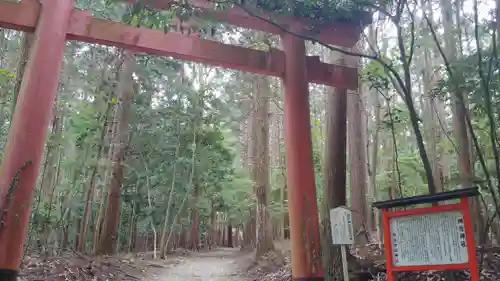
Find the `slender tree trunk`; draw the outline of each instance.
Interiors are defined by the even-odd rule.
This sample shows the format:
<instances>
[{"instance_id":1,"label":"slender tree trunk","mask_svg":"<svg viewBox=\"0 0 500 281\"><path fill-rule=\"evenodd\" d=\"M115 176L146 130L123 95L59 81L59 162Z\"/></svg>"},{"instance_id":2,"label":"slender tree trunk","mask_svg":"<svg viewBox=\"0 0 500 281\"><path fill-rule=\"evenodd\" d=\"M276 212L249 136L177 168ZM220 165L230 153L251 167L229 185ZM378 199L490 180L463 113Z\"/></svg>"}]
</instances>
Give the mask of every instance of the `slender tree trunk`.
<instances>
[{"instance_id":1,"label":"slender tree trunk","mask_svg":"<svg viewBox=\"0 0 500 281\"><path fill-rule=\"evenodd\" d=\"M41 186L41 195L40 199L44 202L47 203L52 195L53 187L53 182L55 178L56 167L56 161L58 157L58 150L59 144L57 143L59 140L61 121L60 123L61 115L62 111L56 108L54 111L53 121L51 126L52 128L52 132L48 143L46 149L46 159L44 167L44 173L42 177Z\"/></svg>"},{"instance_id":2,"label":"slender tree trunk","mask_svg":"<svg viewBox=\"0 0 500 281\"><path fill-rule=\"evenodd\" d=\"M117 123L113 119L114 117L112 113L116 110L116 105L108 102L108 106L107 109L108 111L104 125L105 132L105 136L102 145L102 153L107 155L108 159L112 157L114 146L113 148L112 140L117 131ZM93 243L93 247L92 252L95 254L97 250L103 228L105 215L106 211L106 204L107 194L106 190L107 186L102 184L99 189L97 189L96 193L101 199L99 203L98 215L96 220L94 224ZM111 176L111 166L108 160L107 166L106 164L99 173L104 175L104 182L108 183ZM121 60L116 66L117 71L116 74L116 78L119 79L120 74L119 69L121 65ZM116 97L116 93L111 93L107 96L110 101L114 97Z\"/></svg>"},{"instance_id":3,"label":"slender tree trunk","mask_svg":"<svg viewBox=\"0 0 500 281\"><path fill-rule=\"evenodd\" d=\"M193 192L193 205L191 209L191 217L192 221L191 234L190 240L191 248L192 250L199 251L199 234L198 230L199 222L199 214L198 203L200 194L199 186L195 185Z\"/></svg>"},{"instance_id":4,"label":"slender tree trunk","mask_svg":"<svg viewBox=\"0 0 500 281\"><path fill-rule=\"evenodd\" d=\"M6 45L7 40L6 37L6 33L7 29L3 29L0 29L0 50L5 50L7 46ZM4 68L5 63L6 65L5 59L6 53L5 51L1 51L0 54L0 68Z\"/></svg>"},{"instance_id":5,"label":"slender tree trunk","mask_svg":"<svg viewBox=\"0 0 500 281\"><path fill-rule=\"evenodd\" d=\"M254 93L255 108L253 118L253 126L252 130L254 133L253 147L254 157L253 174L255 185L255 191L257 200L256 217L256 237L257 249L256 253L257 257L261 257L266 253L274 249L273 241L272 226L268 205L269 179L269 142L268 138L269 130L269 85L266 77L255 76Z\"/></svg>"},{"instance_id":6,"label":"slender tree trunk","mask_svg":"<svg viewBox=\"0 0 500 281\"><path fill-rule=\"evenodd\" d=\"M210 222L210 228L208 236L209 236L208 241L208 248L210 251L215 244L216 236L216 226L217 228L216 219L216 214L215 205L213 199L211 199L211 203Z\"/></svg>"},{"instance_id":7,"label":"slender tree trunk","mask_svg":"<svg viewBox=\"0 0 500 281\"><path fill-rule=\"evenodd\" d=\"M434 69L433 62L437 61L437 57L432 58L432 47L423 49L423 63L421 66L423 90L423 106L424 110L423 118L429 154L429 158L432 166L434 181L438 192L443 191L443 174L441 162L440 147L441 135L440 118L437 106L437 98L432 90L434 87L433 75ZM432 37L427 27L423 26L422 28L425 35L426 42L432 42ZM422 1L423 9L431 9L430 4L426 1ZM430 20L432 20L432 15L430 15Z\"/></svg>"},{"instance_id":8,"label":"slender tree trunk","mask_svg":"<svg viewBox=\"0 0 500 281\"><path fill-rule=\"evenodd\" d=\"M233 228L231 224L232 223L228 223L227 228L228 238L227 243L228 241L227 246L231 248L233 247L233 237L232 232L233 234Z\"/></svg>"},{"instance_id":9,"label":"slender tree trunk","mask_svg":"<svg viewBox=\"0 0 500 281\"><path fill-rule=\"evenodd\" d=\"M88 183L84 201L85 203L84 212L82 218L82 225L79 230L81 231L78 243L77 251L85 252L85 243L87 239L87 232L89 227L89 223L92 211L92 204L94 200L95 188L96 182L96 178L98 171L99 166L97 164L100 160L103 149L105 138L107 131L107 125L103 124L103 129L102 127L99 143L97 149L96 162L93 167L89 183ZM109 103L106 110L103 115L103 119L102 123L107 122L108 118L109 111L111 110L111 106ZM96 233L99 226L97 222L96 227Z\"/></svg>"},{"instance_id":10,"label":"slender tree trunk","mask_svg":"<svg viewBox=\"0 0 500 281\"><path fill-rule=\"evenodd\" d=\"M58 145L55 150L57 157L54 177L53 177L51 190L49 191L50 195L48 200L48 204L50 206L48 213L48 217L50 218L52 214L52 207L54 205L55 189L59 182L63 152L60 146ZM62 111L55 139L58 144L61 142L62 132L63 134L63 129L64 111ZM45 224L46 241L46 245L48 245L50 241L50 237L57 233L57 232L53 230L50 224ZM53 255L57 255L57 245L53 245ZM53 240L57 244L58 240Z\"/></svg>"},{"instance_id":11,"label":"slender tree trunk","mask_svg":"<svg viewBox=\"0 0 500 281\"><path fill-rule=\"evenodd\" d=\"M280 189L280 207L279 226L280 240L283 241L285 240L285 228L286 228L285 224L286 220L286 216L288 216L288 213L285 208L285 199L287 195L285 194L286 190L286 184L283 184ZM281 166L281 162L280 160L280 164Z\"/></svg>"},{"instance_id":12,"label":"slender tree trunk","mask_svg":"<svg viewBox=\"0 0 500 281\"><path fill-rule=\"evenodd\" d=\"M278 105L278 101L282 99L283 88L281 80L277 80L275 87L274 95L270 97L271 124L270 127L270 143L271 151L270 149L271 166L276 172L280 174L279 178L283 183L280 188L280 197L279 201L280 208L280 212L277 229L277 238L283 241L285 238L284 234L285 230L285 216L288 216L288 212L285 208L286 192L286 179L285 170L283 165L282 146L284 142L283 137L283 112Z\"/></svg>"},{"instance_id":13,"label":"slender tree trunk","mask_svg":"<svg viewBox=\"0 0 500 281\"><path fill-rule=\"evenodd\" d=\"M93 253L96 253L103 228L104 222L105 213L106 209L105 208L106 198L105 193L101 194L101 199L99 203L98 215L96 220L95 223L93 239Z\"/></svg>"},{"instance_id":14,"label":"slender tree trunk","mask_svg":"<svg viewBox=\"0 0 500 281\"><path fill-rule=\"evenodd\" d=\"M153 232L154 237L153 250L153 259L156 260L157 258L157 233L153 216L151 216L150 221L151 228ZM147 177L146 182L147 193L148 205L151 210L153 210L152 199L151 200L150 184L149 177ZM146 171L149 171L147 164L146 167L145 165Z\"/></svg>"},{"instance_id":15,"label":"slender tree trunk","mask_svg":"<svg viewBox=\"0 0 500 281\"><path fill-rule=\"evenodd\" d=\"M136 204L137 204L134 199L131 205L131 213L130 217L129 228L128 233L129 233L127 250L130 252L132 252L133 251L136 233Z\"/></svg>"},{"instance_id":16,"label":"slender tree trunk","mask_svg":"<svg viewBox=\"0 0 500 281\"><path fill-rule=\"evenodd\" d=\"M120 74L118 102L115 118L117 125L117 131L115 136L113 136L112 146L113 146L111 157L112 165L111 169L112 173L108 185L108 189L107 206L105 214L105 219L102 232L100 236L99 244L96 250L96 254L115 254L117 243L117 236L120 212L120 190L123 179L124 168L123 164L127 148L126 146L128 139L128 125L130 117L130 107L134 96L133 77L132 77L135 61L132 53L126 50L123 54L123 65Z\"/></svg>"},{"instance_id":17,"label":"slender tree trunk","mask_svg":"<svg viewBox=\"0 0 500 281\"><path fill-rule=\"evenodd\" d=\"M177 162L174 162L173 167L173 174L167 203L167 207L160 241L160 258L164 259L166 257L168 237L168 225L170 217L170 213L172 202L174 192L176 176L177 168ZM178 132L177 144L175 152L175 158L176 160L179 154L180 144L180 130L178 125Z\"/></svg>"},{"instance_id":18,"label":"slender tree trunk","mask_svg":"<svg viewBox=\"0 0 500 281\"><path fill-rule=\"evenodd\" d=\"M78 245L79 238L80 232L81 219L79 218L76 219L75 228L75 237L73 241L73 249L76 249Z\"/></svg>"},{"instance_id":19,"label":"slender tree trunk","mask_svg":"<svg viewBox=\"0 0 500 281\"><path fill-rule=\"evenodd\" d=\"M59 144L62 132L61 129L61 125L62 111L55 106L53 119L51 127L53 128L46 148L46 155L45 159L44 170L41 181L40 196L38 204L42 203L42 208L48 212L43 212L43 217L39 214L37 214L37 221L36 225L40 228L42 234L40 238L44 248L45 255L48 255L49 241L49 237L52 230L52 225L44 220L49 221L50 216L53 205L53 195L55 186L60 154Z\"/></svg>"},{"instance_id":20,"label":"slender tree trunk","mask_svg":"<svg viewBox=\"0 0 500 281\"><path fill-rule=\"evenodd\" d=\"M280 217L280 225L281 239L282 241L286 239L285 231L286 231L288 223L288 213L287 206L285 206L285 201L287 197L287 189L286 172L285 168L283 164L283 156L281 150L281 144L284 143L284 140L282 116L279 118L280 122L278 124L278 137L279 141L277 150L279 151L279 169L283 183L280 189L280 208L281 212ZM280 90L282 89L280 83Z\"/></svg>"},{"instance_id":21,"label":"slender tree trunk","mask_svg":"<svg viewBox=\"0 0 500 281\"><path fill-rule=\"evenodd\" d=\"M186 193L181 203L177 212L174 216L165 241L161 246L166 248L166 247L170 241L179 215L183 212L185 203L191 191L190 188L186 191ZM197 147L196 149L197 139L197 135L196 128L193 133L193 136L192 143L195 147L192 153L191 162L191 169L189 174L188 187L193 187L194 176L196 163L196 159ZM166 258L165 254L161 250L161 254L160 258ZM184 246L186 245L185 243Z\"/></svg>"},{"instance_id":22,"label":"slender tree trunk","mask_svg":"<svg viewBox=\"0 0 500 281\"><path fill-rule=\"evenodd\" d=\"M244 236L245 240L244 247L246 248L248 247L253 248L256 244L256 229L256 225L255 221L256 213L255 209L251 210L250 211L250 216L247 221L245 227L245 232Z\"/></svg>"},{"instance_id":23,"label":"slender tree trunk","mask_svg":"<svg viewBox=\"0 0 500 281\"><path fill-rule=\"evenodd\" d=\"M373 123L374 131L372 136L371 151L370 167L369 174L369 183L370 187L369 190L370 200L373 202L378 201L379 197L377 187L377 179L379 156L380 143L379 142L380 137L381 117L381 105L379 97L377 92L375 92L374 111L375 119ZM377 209L373 209L372 215L373 222L373 226L377 233L377 239L380 244L382 242L382 238L380 230L381 226L381 218L380 213Z\"/></svg>"},{"instance_id":24,"label":"slender tree trunk","mask_svg":"<svg viewBox=\"0 0 500 281\"><path fill-rule=\"evenodd\" d=\"M363 245L367 243L369 235L371 212L369 211L366 197L367 193L367 177L366 164L367 162L365 146L365 129L363 128L362 113L363 107L361 97L359 93L349 93L347 96L347 107L349 122L348 121L349 149L350 177L350 204L353 214L353 225L356 236L356 245Z\"/></svg>"},{"instance_id":25,"label":"slender tree trunk","mask_svg":"<svg viewBox=\"0 0 500 281\"><path fill-rule=\"evenodd\" d=\"M467 97L462 91L455 93L451 93L453 126L458 152L457 167L458 165L462 188L468 188L472 186L473 176L470 137L466 123L466 119L468 108L466 103ZM456 62L458 58L457 50L455 24L453 21L453 6L450 0L440 0L443 21L443 25L445 36L446 56L448 61L452 63ZM477 241L481 244L481 234L484 230L484 222L482 218L480 203L478 198L474 198L470 200L471 202L471 208L474 219L474 225ZM456 95L463 95L460 98Z\"/></svg>"}]
</instances>

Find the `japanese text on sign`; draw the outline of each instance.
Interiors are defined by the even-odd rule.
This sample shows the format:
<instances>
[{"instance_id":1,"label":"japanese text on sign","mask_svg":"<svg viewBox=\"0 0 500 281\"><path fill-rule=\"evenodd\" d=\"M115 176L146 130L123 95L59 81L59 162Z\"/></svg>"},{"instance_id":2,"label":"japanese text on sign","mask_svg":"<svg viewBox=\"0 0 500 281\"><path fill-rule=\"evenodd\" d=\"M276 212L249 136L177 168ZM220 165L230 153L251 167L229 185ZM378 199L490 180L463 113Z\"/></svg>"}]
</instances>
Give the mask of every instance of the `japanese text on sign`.
<instances>
[{"instance_id":1,"label":"japanese text on sign","mask_svg":"<svg viewBox=\"0 0 500 281\"><path fill-rule=\"evenodd\" d=\"M334 245L349 245L354 243L353 230L352 219L352 215L351 211L343 207L339 207L330 210L330 214L332 237L332 241Z\"/></svg>"},{"instance_id":2,"label":"japanese text on sign","mask_svg":"<svg viewBox=\"0 0 500 281\"><path fill-rule=\"evenodd\" d=\"M414 266L427 265L450 264L462 264L468 262L463 215L460 211L449 211L445 212L391 218L390 223L393 265L398 266Z\"/></svg>"}]
</instances>

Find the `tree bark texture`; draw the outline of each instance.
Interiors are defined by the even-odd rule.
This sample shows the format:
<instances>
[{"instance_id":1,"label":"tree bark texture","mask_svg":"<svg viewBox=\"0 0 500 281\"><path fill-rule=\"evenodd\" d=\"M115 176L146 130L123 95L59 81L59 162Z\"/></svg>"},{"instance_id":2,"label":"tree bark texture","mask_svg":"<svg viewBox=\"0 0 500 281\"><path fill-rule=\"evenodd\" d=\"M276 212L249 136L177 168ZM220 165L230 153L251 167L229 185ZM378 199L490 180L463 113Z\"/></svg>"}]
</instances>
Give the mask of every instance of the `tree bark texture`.
<instances>
[{"instance_id":1,"label":"tree bark texture","mask_svg":"<svg viewBox=\"0 0 500 281\"><path fill-rule=\"evenodd\" d=\"M253 160L253 176L255 184L255 192L257 200L256 215L256 238L257 258L274 249L272 227L268 205L269 181L269 114L269 83L266 77L259 76L255 76L254 89L254 104L253 125L252 129L253 133L253 151L254 155Z\"/></svg>"},{"instance_id":2,"label":"tree bark texture","mask_svg":"<svg viewBox=\"0 0 500 281\"><path fill-rule=\"evenodd\" d=\"M326 135L324 177L323 191L322 222L321 236L323 264L324 267L325 281L334 281L343 279L342 271L340 247L332 245L331 227L329 211L333 208L346 205L346 161L347 105L347 93L345 89L335 89L327 95L326 116Z\"/></svg>"},{"instance_id":3,"label":"tree bark texture","mask_svg":"<svg viewBox=\"0 0 500 281\"><path fill-rule=\"evenodd\" d=\"M133 77L132 77L135 61L132 53L126 50L123 54L123 60L122 69L120 70L118 94L118 103L114 118L117 123L117 129L115 134L112 139L112 146L110 155L111 165L111 174L108 184L108 188L107 205L102 233L101 233L98 247L96 251L97 254L114 254L116 250L117 235L120 213L120 191L123 180L124 168L124 160L126 152L128 140L128 128L130 116L130 107L134 96Z\"/></svg>"},{"instance_id":4,"label":"tree bark texture","mask_svg":"<svg viewBox=\"0 0 500 281\"><path fill-rule=\"evenodd\" d=\"M348 146L349 150L350 177L350 204L353 215L353 224L357 246L367 244L369 235L371 212L369 209L367 199L367 175L366 162L367 164L365 141L365 131L362 118L363 106L360 93L347 93L348 128L349 144Z\"/></svg>"}]
</instances>

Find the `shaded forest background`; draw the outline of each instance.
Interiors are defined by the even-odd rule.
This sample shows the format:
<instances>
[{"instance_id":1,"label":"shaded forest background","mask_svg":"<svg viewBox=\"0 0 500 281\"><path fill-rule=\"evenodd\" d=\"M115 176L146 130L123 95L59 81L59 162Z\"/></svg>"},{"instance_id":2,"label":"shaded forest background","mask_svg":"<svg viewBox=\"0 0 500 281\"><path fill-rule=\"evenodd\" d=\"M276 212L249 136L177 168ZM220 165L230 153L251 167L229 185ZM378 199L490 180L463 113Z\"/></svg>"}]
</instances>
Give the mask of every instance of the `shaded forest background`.
<instances>
[{"instance_id":1,"label":"shaded forest background","mask_svg":"<svg viewBox=\"0 0 500 281\"><path fill-rule=\"evenodd\" d=\"M153 251L155 257L162 258L178 248L197 250L219 246L255 248L259 257L273 249L273 241L289 239L286 191L283 115L283 88L279 79L210 67L194 63L79 42L68 42L56 100L35 195L25 251L54 257L70 250L95 255ZM381 242L379 215L370 205L375 201L475 186L480 188L481 196L471 201L477 244L496 245L500 238L498 193L500 189L500 155L497 123L500 119L498 36L500 29L500 1L459 0L421 1L400 0L389 3L354 2L358 6L369 7L374 13L374 23L366 28L359 45L351 51L312 42L307 44L308 53L329 62L339 62L360 68L360 90L355 92L310 84L311 127L316 186L319 204L325 266L331 276L339 273L332 261L338 258L337 249L330 245L328 209L346 204L353 212L357 246ZM193 11L153 11L140 4L126 5L108 1L80 0L77 7L93 10L94 16L139 26L177 32L199 32L202 38L263 50L280 47L279 37L200 20ZM4 146L33 35L0 28L0 144ZM347 137L336 134L339 126L347 126ZM344 161L347 173L332 168ZM345 52L364 54L360 56L348 56Z\"/></svg>"}]
</instances>

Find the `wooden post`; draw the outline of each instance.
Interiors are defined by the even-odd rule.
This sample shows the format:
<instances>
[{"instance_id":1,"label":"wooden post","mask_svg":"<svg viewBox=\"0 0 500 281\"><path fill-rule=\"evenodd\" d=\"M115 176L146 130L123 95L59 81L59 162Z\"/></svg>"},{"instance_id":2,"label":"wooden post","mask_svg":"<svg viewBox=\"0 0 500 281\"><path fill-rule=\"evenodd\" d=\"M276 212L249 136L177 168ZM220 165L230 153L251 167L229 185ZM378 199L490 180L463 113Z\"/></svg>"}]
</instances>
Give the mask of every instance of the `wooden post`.
<instances>
[{"instance_id":1,"label":"wooden post","mask_svg":"<svg viewBox=\"0 0 500 281\"><path fill-rule=\"evenodd\" d=\"M320 246L319 227L313 164L312 159L312 150L308 86L306 69L305 44L304 40L298 38L288 33L283 33L282 38L283 48L286 56L284 82L285 91L284 100L284 122L286 157L286 174L287 180L290 223L292 275L292 280L313 281L324 280L323 272L319 250Z\"/></svg>"},{"instance_id":2,"label":"wooden post","mask_svg":"<svg viewBox=\"0 0 500 281\"><path fill-rule=\"evenodd\" d=\"M348 263L347 256L347 246L345 245L340 245L341 249L341 257L342 261L343 275L344 281L349 281Z\"/></svg>"},{"instance_id":3,"label":"wooden post","mask_svg":"<svg viewBox=\"0 0 500 281\"><path fill-rule=\"evenodd\" d=\"M386 276L387 281L395 281L395 273L393 270L392 247L391 237L390 226L390 220L387 209L382 209L382 226L384 242L384 248L386 249L386 253L390 253L386 255L386 260L387 278Z\"/></svg>"},{"instance_id":4,"label":"wooden post","mask_svg":"<svg viewBox=\"0 0 500 281\"><path fill-rule=\"evenodd\" d=\"M470 271L471 281L480 281L480 272L478 266L477 258L476 253L476 245L475 241L473 224L472 220L470 207L468 198L462 198L460 201L460 205L462 205L463 210L464 226L466 230L470 230L465 232L466 237L466 241L468 249L469 269Z\"/></svg>"},{"instance_id":5,"label":"wooden post","mask_svg":"<svg viewBox=\"0 0 500 281\"><path fill-rule=\"evenodd\" d=\"M66 34L73 5L73 0L42 0L41 8L33 45L24 75L6 145L4 153L4 157L0 170L0 280L15 280L21 260L21 254L27 230L31 202L45 143L49 123L51 118L53 103L57 89L66 40Z\"/></svg>"}]
</instances>

